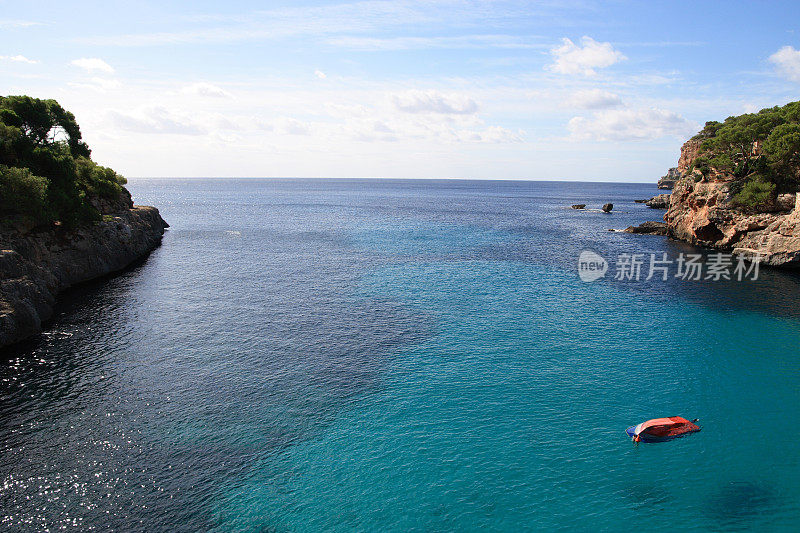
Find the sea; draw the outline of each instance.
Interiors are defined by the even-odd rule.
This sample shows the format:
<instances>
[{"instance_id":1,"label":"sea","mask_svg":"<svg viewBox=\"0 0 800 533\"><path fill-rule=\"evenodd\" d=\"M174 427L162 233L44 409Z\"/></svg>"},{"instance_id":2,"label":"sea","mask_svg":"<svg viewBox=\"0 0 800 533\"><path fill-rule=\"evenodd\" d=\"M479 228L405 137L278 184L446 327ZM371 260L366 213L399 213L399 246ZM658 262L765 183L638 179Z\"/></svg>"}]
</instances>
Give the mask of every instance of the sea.
<instances>
[{"instance_id":1,"label":"sea","mask_svg":"<svg viewBox=\"0 0 800 533\"><path fill-rule=\"evenodd\" d=\"M515 181L316 179L133 179L128 186L137 204L156 205L170 225L159 248L117 276L82 285L61 295L55 317L40 336L2 351L0 369L0 531L360 531L795 531L800 520L800 275L753 265L661 237L614 232L664 214L633 201L662 193L652 184ZM665 415L700 419L701 432L661 444L633 443L624 430L640 422Z\"/></svg>"}]
</instances>

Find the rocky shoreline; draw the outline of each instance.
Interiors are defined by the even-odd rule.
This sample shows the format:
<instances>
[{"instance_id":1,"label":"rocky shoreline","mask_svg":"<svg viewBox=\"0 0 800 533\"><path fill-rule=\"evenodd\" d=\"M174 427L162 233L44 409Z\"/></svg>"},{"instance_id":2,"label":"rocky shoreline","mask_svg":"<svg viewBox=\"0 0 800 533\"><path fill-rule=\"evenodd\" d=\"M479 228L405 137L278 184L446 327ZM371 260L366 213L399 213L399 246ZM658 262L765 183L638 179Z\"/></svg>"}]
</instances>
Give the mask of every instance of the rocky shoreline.
<instances>
[{"instance_id":1,"label":"rocky shoreline","mask_svg":"<svg viewBox=\"0 0 800 533\"><path fill-rule=\"evenodd\" d=\"M733 201L732 180L724 175L718 175L708 178L691 169L693 161L699 156L699 141L692 139L682 146L678 169L682 176L675 184L664 220L667 224L670 237L695 245L723 250L750 258L760 257L761 264L796 268L800 266L800 194L780 194L771 205L756 212L746 212L734 206Z\"/></svg>"},{"instance_id":2,"label":"rocky shoreline","mask_svg":"<svg viewBox=\"0 0 800 533\"><path fill-rule=\"evenodd\" d=\"M770 205L756 212L747 212L735 206L733 200L732 179L722 173L708 178L693 168L693 163L700 155L700 140L692 139L683 144L677 167L670 169L669 174L659 181L658 187L663 188L665 178L674 179L672 194L659 195L647 200L637 200L636 203L646 203L649 207L667 209L662 222L651 221L622 230L629 233L662 235L694 245L726 251L752 259L758 258L763 265L793 268L800 268L800 193L779 194Z\"/></svg>"},{"instance_id":3,"label":"rocky shoreline","mask_svg":"<svg viewBox=\"0 0 800 533\"><path fill-rule=\"evenodd\" d=\"M57 295L69 287L119 271L148 254L160 244L164 231L168 226L155 207L134 206L125 210L106 215L102 221L70 230L55 228L42 231L27 231L20 229L6 229L0 232L0 347L15 343L42 331L42 323L51 317Z\"/></svg>"}]
</instances>

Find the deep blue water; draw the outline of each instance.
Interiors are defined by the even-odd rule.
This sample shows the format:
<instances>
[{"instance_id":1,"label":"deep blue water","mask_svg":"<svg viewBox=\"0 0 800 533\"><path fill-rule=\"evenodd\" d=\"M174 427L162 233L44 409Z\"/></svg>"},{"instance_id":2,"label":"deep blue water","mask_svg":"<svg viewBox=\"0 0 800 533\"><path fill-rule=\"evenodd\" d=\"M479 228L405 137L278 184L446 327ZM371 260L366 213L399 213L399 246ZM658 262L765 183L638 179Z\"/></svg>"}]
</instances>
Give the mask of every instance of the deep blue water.
<instances>
[{"instance_id":1,"label":"deep blue water","mask_svg":"<svg viewBox=\"0 0 800 533\"><path fill-rule=\"evenodd\" d=\"M118 277L75 289L63 298L57 316L42 336L3 354L0 376L0 529L33 530L68 528L131 531L384 531L652 530L793 530L800 519L800 453L797 442L800 413L800 276L782 271L762 271L757 281L614 281L613 270L593 284L579 281L576 258L587 249L613 260L621 253L691 254L693 248L658 237L607 232L662 215L632 201L658 193L653 185L519 182L355 180L131 180L136 203L156 205L172 227L151 257ZM624 428L649 418L672 415L701 418L702 433L664 444L633 445ZM568 209L574 202L596 207L609 200L616 205L612 214Z\"/></svg>"}]
</instances>

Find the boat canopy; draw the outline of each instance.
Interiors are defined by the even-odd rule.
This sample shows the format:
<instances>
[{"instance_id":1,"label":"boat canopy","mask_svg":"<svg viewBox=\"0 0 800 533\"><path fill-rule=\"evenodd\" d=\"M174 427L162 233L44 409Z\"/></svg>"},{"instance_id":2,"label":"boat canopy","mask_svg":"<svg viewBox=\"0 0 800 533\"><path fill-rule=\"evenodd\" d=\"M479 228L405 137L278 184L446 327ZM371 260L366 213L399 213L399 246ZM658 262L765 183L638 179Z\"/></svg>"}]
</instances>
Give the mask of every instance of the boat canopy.
<instances>
[{"instance_id":1,"label":"boat canopy","mask_svg":"<svg viewBox=\"0 0 800 533\"><path fill-rule=\"evenodd\" d=\"M639 424L635 427L634 434L638 435L643 431L649 428L657 426L669 426L686 424L690 424L691 422L682 417L676 416L671 417L659 418L649 420Z\"/></svg>"}]
</instances>

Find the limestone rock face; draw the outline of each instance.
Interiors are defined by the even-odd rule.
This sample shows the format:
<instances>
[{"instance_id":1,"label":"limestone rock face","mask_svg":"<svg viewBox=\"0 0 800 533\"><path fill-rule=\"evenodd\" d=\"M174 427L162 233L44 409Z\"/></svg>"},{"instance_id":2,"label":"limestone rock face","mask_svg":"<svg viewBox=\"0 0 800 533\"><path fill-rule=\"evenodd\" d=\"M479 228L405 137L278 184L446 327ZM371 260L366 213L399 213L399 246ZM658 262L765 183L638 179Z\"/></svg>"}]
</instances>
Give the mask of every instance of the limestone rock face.
<instances>
[{"instance_id":1,"label":"limestone rock face","mask_svg":"<svg viewBox=\"0 0 800 533\"><path fill-rule=\"evenodd\" d=\"M0 233L0 346L11 344L41 331L41 323L51 316L57 294L73 285L106 275L124 268L134 261L144 256L160 244L166 224L155 207L136 206L116 213L101 222L71 230L57 228L39 232L8 229Z\"/></svg>"},{"instance_id":2,"label":"limestone rock face","mask_svg":"<svg viewBox=\"0 0 800 533\"><path fill-rule=\"evenodd\" d=\"M661 194L656 196L655 196L645 202L644 202L648 207L656 209L666 209L669 207L671 194Z\"/></svg>"},{"instance_id":3,"label":"limestone rock face","mask_svg":"<svg viewBox=\"0 0 800 533\"><path fill-rule=\"evenodd\" d=\"M769 223L762 229L744 230L742 238L734 245L732 252L750 257L758 255L767 258L762 260L765 264L789 266L800 268L800 205L800 201L797 201L794 209L788 214L773 214L771 218L766 219L760 224Z\"/></svg>"},{"instance_id":4,"label":"limestone rock face","mask_svg":"<svg viewBox=\"0 0 800 533\"><path fill-rule=\"evenodd\" d=\"M686 175L691 164L699 155L700 151L700 147L702 143L702 139L691 139L682 146L678 162L678 166L676 168L679 178Z\"/></svg>"},{"instance_id":5,"label":"limestone rock face","mask_svg":"<svg viewBox=\"0 0 800 533\"><path fill-rule=\"evenodd\" d=\"M770 208L758 213L745 213L732 205L731 178L720 173L704 179L699 173L688 173L689 166L699 154L699 141L692 140L683 145L678 165L683 175L675 184L668 210L664 217L671 237L697 245L716 248L751 257L760 256L762 264L777 266L800 267L800 216L798 195L790 194L780 195Z\"/></svg>"},{"instance_id":6,"label":"limestone rock face","mask_svg":"<svg viewBox=\"0 0 800 533\"><path fill-rule=\"evenodd\" d=\"M695 158L699 155L702 139L693 139L686 142L681 149L681 154L679 158L677 167L673 167L668 170L667 174L659 179L656 186L660 189L673 189L678 181L688 173L691 164Z\"/></svg>"}]
</instances>

